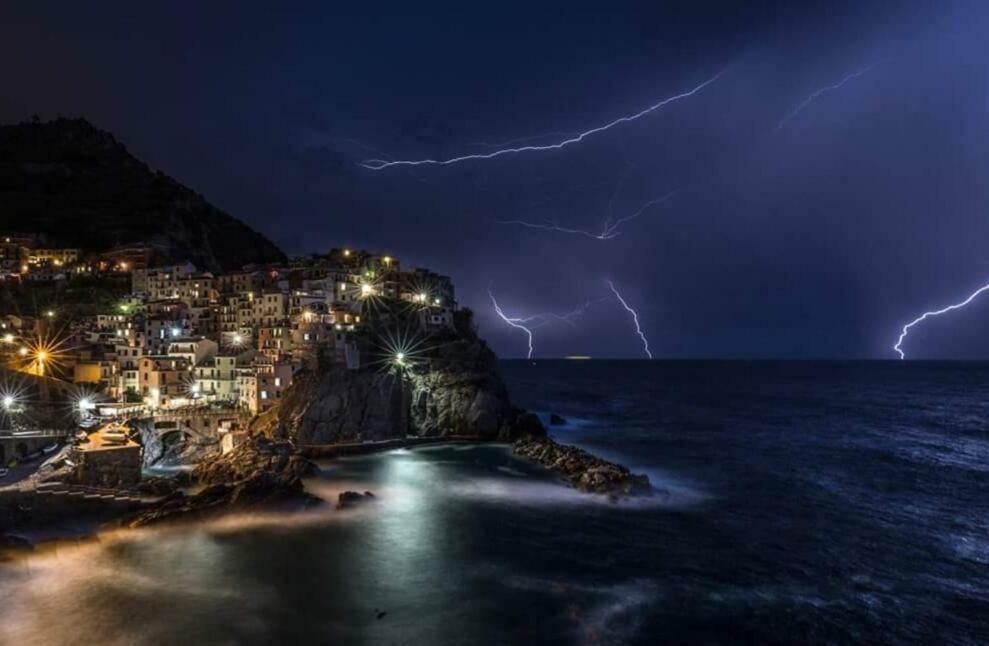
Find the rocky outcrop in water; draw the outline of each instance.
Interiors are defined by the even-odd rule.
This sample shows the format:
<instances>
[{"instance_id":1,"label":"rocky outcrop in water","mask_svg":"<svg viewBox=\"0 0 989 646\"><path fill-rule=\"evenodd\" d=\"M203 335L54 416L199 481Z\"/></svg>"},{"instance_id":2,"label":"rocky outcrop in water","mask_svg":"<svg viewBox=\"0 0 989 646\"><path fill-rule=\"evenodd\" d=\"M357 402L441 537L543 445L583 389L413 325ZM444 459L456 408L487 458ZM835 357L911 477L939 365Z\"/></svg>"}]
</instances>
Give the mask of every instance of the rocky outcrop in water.
<instances>
[{"instance_id":1,"label":"rocky outcrop in water","mask_svg":"<svg viewBox=\"0 0 989 646\"><path fill-rule=\"evenodd\" d=\"M579 448L558 443L547 437L528 437L517 440L513 445L513 452L518 455L538 462L549 470L559 474L570 484L580 491L608 495L614 497L652 495L653 491L647 476L632 474L628 468L599 458Z\"/></svg>"},{"instance_id":2,"label":"rocky outcrop in water","mask_svg":"<svg viewBox=\"0 0 989 646\"><path fill-rule=\"evenodd\" d=\"M376 497L372 492L368 491L361 493L353 491L346 491L339 494L336 509L345 509L355 507L366 503L375 501Z\"/></svg>"},{"instance_id":3,"label":"rocky outcrop in water","mask_svg":"<svg viewBox=\"0 0 989 646\"><path fill-rule=\"evenodd\" d=\"M226 455L201 463L194 472L194 479L205 488L193 495L187 495L180 491L175 492L123 522L126 526L137 527L177 520L197 519L229 511L254 511L303 508L321 502L304 491L302 478L314 471L314 465L299 455L291 443L274 441L261 437L256 437L242 444Z\"/></svg>"}]
</instances>

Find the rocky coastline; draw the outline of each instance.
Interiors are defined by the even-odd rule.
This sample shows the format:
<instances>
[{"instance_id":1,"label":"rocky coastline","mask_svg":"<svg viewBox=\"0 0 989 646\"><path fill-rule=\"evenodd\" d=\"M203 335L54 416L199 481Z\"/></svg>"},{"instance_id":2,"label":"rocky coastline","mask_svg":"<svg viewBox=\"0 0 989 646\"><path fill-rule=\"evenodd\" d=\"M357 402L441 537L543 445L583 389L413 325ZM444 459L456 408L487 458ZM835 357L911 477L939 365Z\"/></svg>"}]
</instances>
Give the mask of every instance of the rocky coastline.
<instances>
[{"instance_id":1,"label":"rocky coastline","mask_svg":"<svg viewBox=\"0 0 989 646\"><path fill-rule=\"evenodd\" d=\"M460 310L453 328L435 335L435 349L411 362L385 370L372 364L353 371L337 361L318 361L298 374L292 386L272 409L255 418L239 443L223 455L215 445L169 452L140 435L145 452L195 462L195 468L172 477L152 477L125 491L97 491L66 479L53 485L67 489L62 497L66 504L84 499L87 505L69 507L71 512L108 522L105 527L130 528L207 519L227 513L291 511L329 503L307 493L302 480L317 470L307 456L322 459L448 441L512 443L515 455L537 462L580 491L617 498L651 495L649 479L577 448L552 441L539 417L513 405L500 374L497 358L476 332L469 310ZM31 492L27 508L15 498L8 506L33 524L67 512L47 498ZM335 503L339 510L374 501L373 493L345 492ZM18 529L16 520L13 528L0 523L0 536ZM550 425L566 424L562 417L552 415ZM11 545L22 544L17 537L8 538Z\"/></svg>"},{"instance_id":2,"label":"rocky coastline","mask_svg":"<svg viewBox=\"0 0 989 646\"><path fill-rule=\"evenodd\" d=\"M221 513L251 511L298 510L321 504L321 500L305 491L302 479L315 471L315 465L303 457L290 442L278 442L259 436L248 440L227 454L202 462L193 473L193 479L202 489L191 495L178 489L119 522L121 526L133 528L183 520L197 520Z\"/></svg>"},{"instance_id":3,"label":"rocky coastline","mask_svg":"<svg viewBox=\"0 0 989 646\"><path fill-rule=\"evenodd\" d=\"M626 467L597 457L582 449L572 446L558 443L547 436L528 436L514 441L512 448L514 454L534 461L560 476L573 487L582 492L606 495L614 499L626 497L651 496L654 492L647 475L635 475Z\"/></svg>"}]
</instances>

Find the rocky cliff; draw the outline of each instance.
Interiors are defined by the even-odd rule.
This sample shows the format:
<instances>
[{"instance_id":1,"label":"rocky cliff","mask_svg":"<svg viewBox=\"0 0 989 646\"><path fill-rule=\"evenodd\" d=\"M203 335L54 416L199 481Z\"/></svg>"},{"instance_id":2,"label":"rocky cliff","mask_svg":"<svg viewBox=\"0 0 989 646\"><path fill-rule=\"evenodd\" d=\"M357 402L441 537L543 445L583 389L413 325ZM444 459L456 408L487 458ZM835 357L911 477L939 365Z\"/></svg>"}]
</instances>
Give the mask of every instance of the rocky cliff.
<instances>
[{"instance_id":1,"label":"rocky cliff","mask_svg":"<svg viewBox=\"0 0 989 646\"><path fill-rule=\"evenodd\" d=\"M313 473L315 466L300 456L292 444L285 442L276 442L256 436L225 455L210 458L196 468L192 478L203 488L192 495L176 490L160 500L145 507L135 514L120 521L124 526L137 527L181 520L201 519L232 511L249 512L305 508L322 502L304 491L302 478Z\"/></svg>"},{"instance_id":2,"label":"rocky cliff","mask_svg":"<svg viewBox=\"0 0 989 646\"><path fill-rule=\"evenodd\" d=\"M404 366L394 366L386 358L375 361L373 350L366 351L365 366L359 370L349 370L335 362L299 376L279 406L257 421L256 430L272 436L288 438L301 445L384 440L410 436L433 437L458 436L506 440L530 434L542 435L545 431L537 418L513 406L499 372L496 356L471 327L469 311L458 313L460 319L456 329L433 335L427 340L431 350L411 358Z\"/></svg>"},{"instance_id":3,"label":"rocky cliff","mask_svg":"<svg viewBox=\"0 0 989 646\"><path fill-rule=\"evenodd\" d=\"M99 252L116 245L142 242L157 245L169 258L189 260L206 270L236 269L251 262L275 262L284 259L282 252L265 237L207 202L203 197L159 171L155 171L129 153L113 136L82 119L60 119L53 121L0 126L0 230L9 233L39 233L46 236L48 244Z\"/></svg>"}]
</instances>

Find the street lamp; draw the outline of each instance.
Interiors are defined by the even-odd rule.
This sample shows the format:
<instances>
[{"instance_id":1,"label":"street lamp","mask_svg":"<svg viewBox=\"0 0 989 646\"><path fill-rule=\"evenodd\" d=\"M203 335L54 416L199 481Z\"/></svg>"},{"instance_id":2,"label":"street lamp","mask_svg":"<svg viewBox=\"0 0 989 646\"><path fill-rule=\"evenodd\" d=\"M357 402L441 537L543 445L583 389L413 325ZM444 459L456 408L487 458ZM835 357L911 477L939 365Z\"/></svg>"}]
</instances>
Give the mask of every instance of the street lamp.
<instances>
[{"instance_id":1,"label":"street lamp","mask_svg":"<svg viewBox=\"0 0 989 646\"><path fill-rule=\"evenodd\" d=\"M88 419L97 406L93 398L87 395L83 395L78 397L75 404L80 421Z\"/></svg>"}]
</instances>

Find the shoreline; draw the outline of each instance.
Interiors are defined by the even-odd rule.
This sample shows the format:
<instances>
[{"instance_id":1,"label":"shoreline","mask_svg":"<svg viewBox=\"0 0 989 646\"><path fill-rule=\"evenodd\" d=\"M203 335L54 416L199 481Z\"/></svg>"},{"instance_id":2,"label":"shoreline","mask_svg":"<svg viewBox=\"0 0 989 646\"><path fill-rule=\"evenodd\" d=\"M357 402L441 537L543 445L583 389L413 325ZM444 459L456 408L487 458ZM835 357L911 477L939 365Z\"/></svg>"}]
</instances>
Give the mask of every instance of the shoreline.
<instances>
[{"instance_id":1,"label":"shoreline","mask_svg":"<svg viewBox=\"0 0 989 646\"><path fill-rule=\"evenodd\" d=\"M178 489L172 493L156 497L126 508L96 507L74 513L45 507L29 509L40 515L22 528L14 526L0 532L0 563L58 543L96 540L104 533L156 525L181 526L207 522L238 513L291 513L307 506L333 505L334 501L320 498L305 489L302 476L294 474L286 482L272 485L266 482L261 486L261 495L256 503L238 507L226 497L238 498L239 486L257 492L256 483L250 479L201 484L199 493L190 495ZM560 480L561 485L588 495L604 494L614 501L623 498L650 496L653 492L647 477L632 474L623 466L604 460L576 447L558 443L549 437L525 438L512 442L499 442L473 436L436 436L423 438L411 437L372 442L293 446L291 454L317 468L313 460L328 460L385 453L399 449L449 445L487 445L508 448L515 458L541 467ZM196 508L195 504L202 491L220 491L219 503L203 508ZM37 493L9 488L0 489L0 496L28 496L37 504ZM533 453L533 445L548 449L555 459L561 450L568 460L546 459ZM595 479L602 472L611 476L601 487L585 486L588 477ZM174 503L182 505L155 521L154 513L167 510ZM263 478L281 475L276 471L262 470ZM136 523L142 517L151 517L153 523ZM273 493L273 502L264 498ZM261 438L262 443L278 445Z\"/></svg>"}]
</instances>

